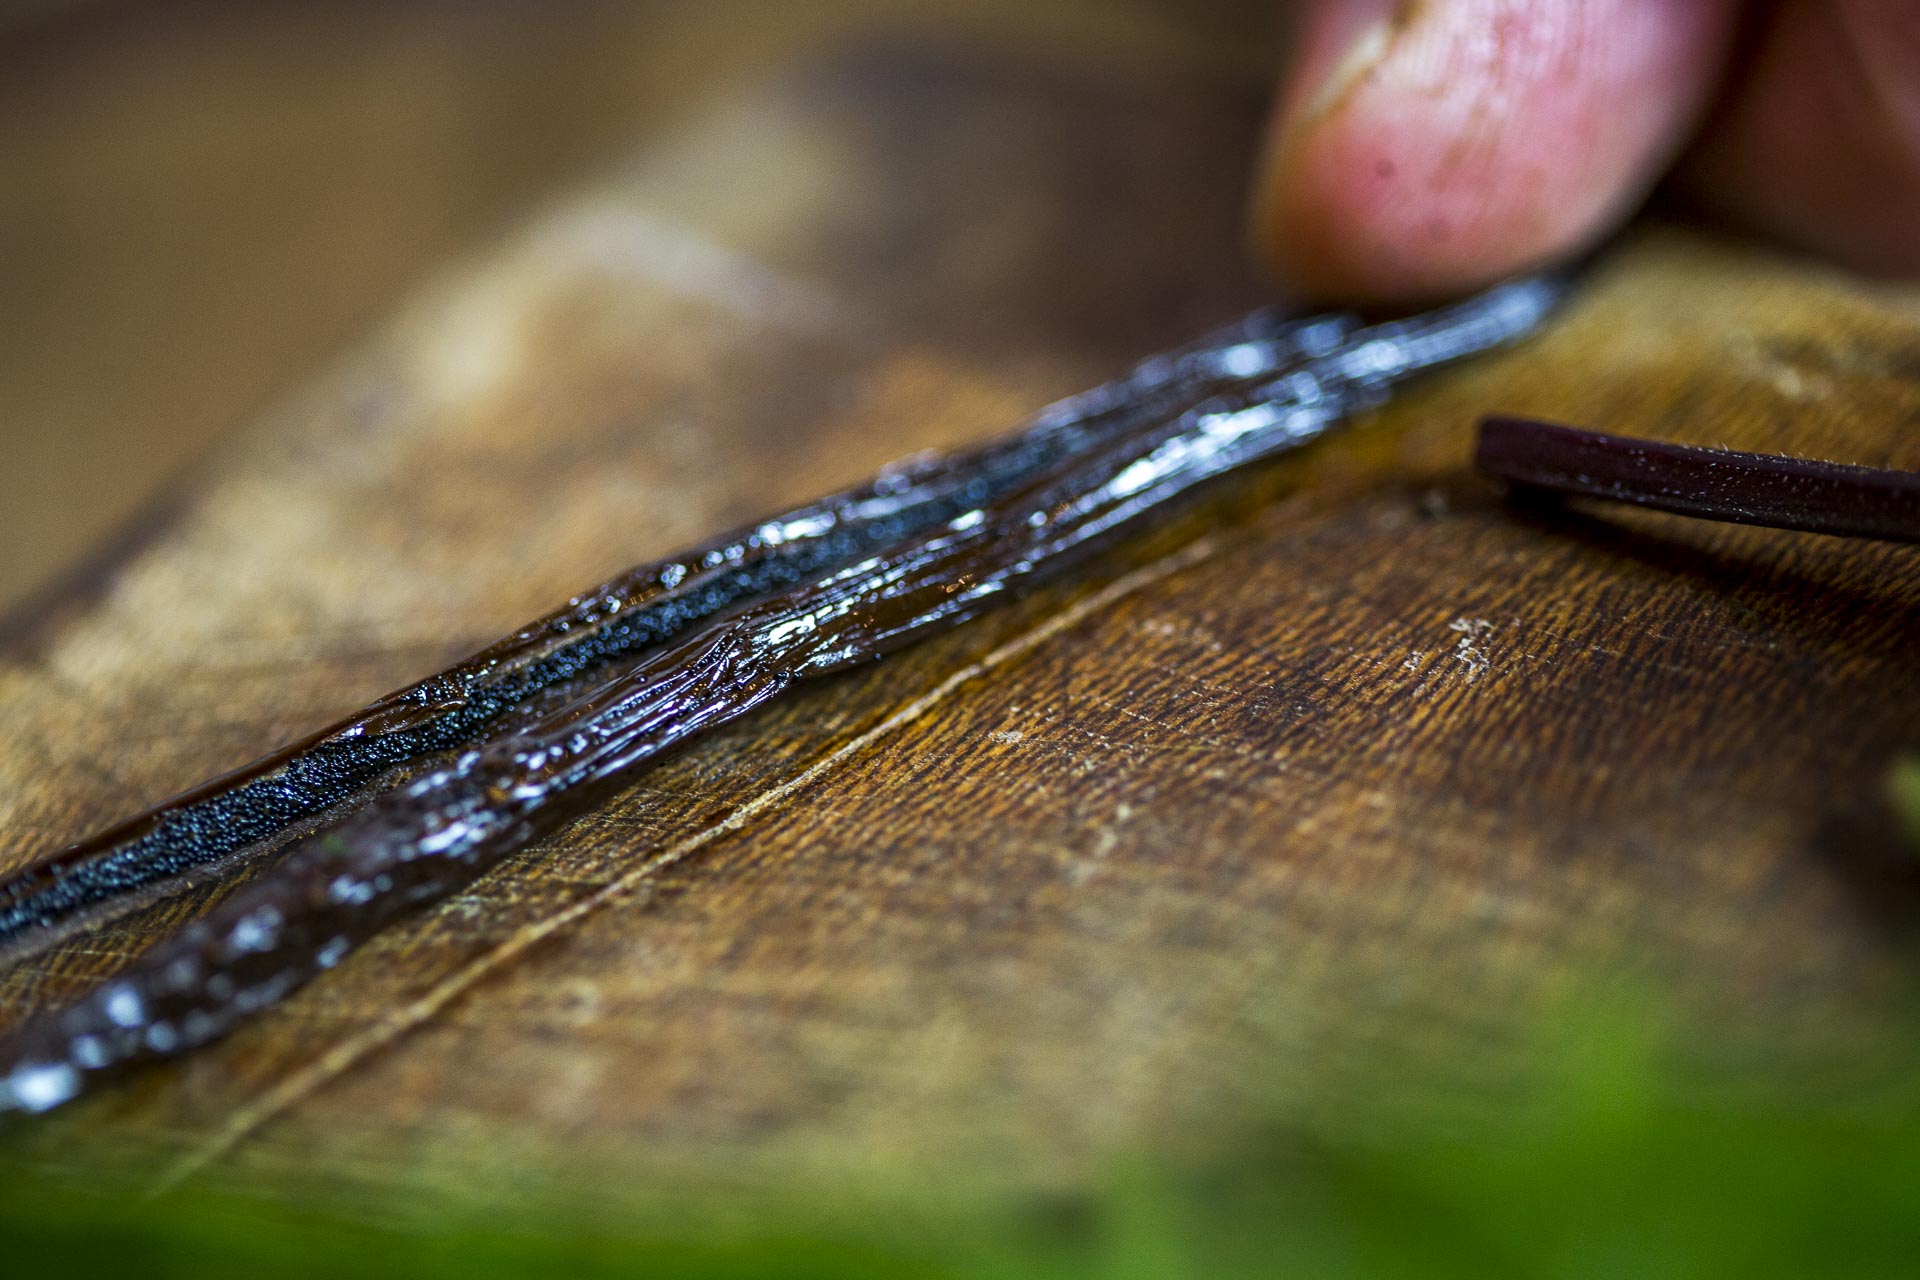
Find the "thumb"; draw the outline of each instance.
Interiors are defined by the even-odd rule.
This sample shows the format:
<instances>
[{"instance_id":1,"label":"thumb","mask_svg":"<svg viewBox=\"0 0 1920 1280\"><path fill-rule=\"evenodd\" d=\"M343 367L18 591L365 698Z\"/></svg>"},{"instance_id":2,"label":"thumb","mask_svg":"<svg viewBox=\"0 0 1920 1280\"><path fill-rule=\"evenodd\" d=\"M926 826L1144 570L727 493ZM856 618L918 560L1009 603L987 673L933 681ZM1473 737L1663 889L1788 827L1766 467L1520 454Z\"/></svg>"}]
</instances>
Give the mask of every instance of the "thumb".
<instances>
[{"instance_id":1,"label":"thumb","mask_svg":"<svg viewBox=\"0 0 1920 1280\"><path fill-rule=\"evenodd\" d=\"M1717 77L1734 20L1730 0L1319 0L1303 18L1295 63L1272 121L1256 193L1254 231L1259 247L1283 279L1305 294L1357 301L1406 301L1466 291L1503 276L1578 252L1619 223L1639 203L1691 129Z\"/></svg>"}]
</instances>

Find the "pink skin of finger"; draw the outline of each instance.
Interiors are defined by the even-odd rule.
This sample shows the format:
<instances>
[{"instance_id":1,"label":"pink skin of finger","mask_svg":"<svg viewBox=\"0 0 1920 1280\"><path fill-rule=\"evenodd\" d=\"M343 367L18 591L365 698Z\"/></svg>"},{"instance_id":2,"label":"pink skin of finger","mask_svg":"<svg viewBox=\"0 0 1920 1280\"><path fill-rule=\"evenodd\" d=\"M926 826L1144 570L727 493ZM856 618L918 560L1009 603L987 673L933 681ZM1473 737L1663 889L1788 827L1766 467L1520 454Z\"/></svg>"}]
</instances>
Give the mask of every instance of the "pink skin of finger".
<instances>
[{"instance_id":1,"label":"pink skin of finger","mask_svg":"<svg viewBox=\"0 0 1920 1280\"><path fill-rule=\"evenodd\" d=\"M1455 294L1580 251L1620 222L1638 205L1698 122L1724 64L1736 7L1730 0L1331 0L1308 14L1271 128L1256 195L1254 226L1259 247L1279 275L1303 296L1362 302L1410 302Z\"/></svg>"}]
</instances>

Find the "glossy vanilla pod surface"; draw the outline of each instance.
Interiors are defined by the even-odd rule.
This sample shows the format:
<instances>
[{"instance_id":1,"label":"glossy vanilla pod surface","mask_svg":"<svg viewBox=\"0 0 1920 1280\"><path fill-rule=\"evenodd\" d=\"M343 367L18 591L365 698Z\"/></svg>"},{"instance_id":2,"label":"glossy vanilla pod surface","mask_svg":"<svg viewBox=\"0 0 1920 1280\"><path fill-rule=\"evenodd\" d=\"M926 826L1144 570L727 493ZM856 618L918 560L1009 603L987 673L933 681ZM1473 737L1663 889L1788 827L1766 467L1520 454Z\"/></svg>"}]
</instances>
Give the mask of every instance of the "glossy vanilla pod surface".
<instances>
[{"instance_id":1,"label":"glossy vanilla pod surface","mask_svg":"<svg viewBox=\"0 0 1920 1280\"><path fill-rule=\"evenodd\" d=\"M1211 336L1192 348L1146 361L1121 379L1050 407L1024 430L960 455L908 459L863 485L756 522L680 554L630 569L446 670L386 696L351 717L0 879L0 947L15 946L66 921L263 844L361 791L398 766L474 746L486 739L504 717L612 663L667 641L727 609L774 593L954 518L1039 475L1062 459L1241 379L1276 370L1314 349L1332 345L1356 326L1348 317L1293 322L1263 311Z\"/></svg>"},{"instance_id":2,"label":"glossy vanilla pod surface","mask_svg":"<svg viewBox=\"0 0 1920 1280\"><path fill-rule=\"evenodd\" d=\"M632 571L453 669L387 698L355 719L69 851L8 900L39 902L92 867L94 903L115 893L114 866L149 883L169 875L155 849L210 861L258 836L216 830L228 808L259 824L288 823L273 798L312 814L334 801L286 780L317 748L336 743L346 790L402 760L472 742L455 760L376 798L328 832L301 842L282 861L75 1005L27 1024L0 1053L0 1109L46 1110L78 1094L89 1076L204 1044L323 971L401 915L455 892L497 861L580 811L663 752L744 715L802 681L842 671L969 619L1019 587L1059 576L1216 478L1315 440L1412 374L1522 337L1542 322L1563 286L1539 278L1507 284L1451 308L1369 328L1343 316L1284 321L1262 314L1184 351L1143 363L1127 377L1044 410L1025 431L971 452L915 458L862 487L761 523L688 554ZM422 735L356 758L352 745L416 731ZM508 718L514 722L489 738L482 728Z\"/></svg>"}]
</instances>

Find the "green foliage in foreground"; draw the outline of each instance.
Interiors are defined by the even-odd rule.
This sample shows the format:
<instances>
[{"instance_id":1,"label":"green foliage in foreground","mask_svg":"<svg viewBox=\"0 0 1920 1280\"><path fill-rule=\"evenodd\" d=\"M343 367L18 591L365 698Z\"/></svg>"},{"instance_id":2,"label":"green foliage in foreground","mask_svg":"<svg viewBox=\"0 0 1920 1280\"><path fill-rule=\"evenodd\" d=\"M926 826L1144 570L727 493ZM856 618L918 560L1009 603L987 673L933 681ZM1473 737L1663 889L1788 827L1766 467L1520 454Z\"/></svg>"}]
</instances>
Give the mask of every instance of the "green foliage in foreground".
<instances>
[{"instance_id":1,"label":"green foliage in foreground","mask_svg":"<svg viewBox=\"0 0 1920 1280\"><path fill-rule=\"evenodd\" d=\"M1896 762L1888 776L1888 791L1890 803L1910 846L1916 853L1920 853L1920 754L1906 755Z\"/></svg>"},{"instance_id":2,"label":"green foliage in foreground","mask_svg":"<svg viewBox=\"0 0 1920 1280\"><path fill-rule=\"evenodd\" d=\"M1275 1276L1348 1277L1910 1277L1920 1263L1920 1091L1900 1084L1875 1099L1809 1099L1807 1087L1680 1088L1625 1026L1587 1036L1558 1055L1544 1085L1526 1089L1468 1133L1359 1137L1250 1125L1213 1158L1176 1164L1142 1155L1114 1160L1103 1184L1077 1197L1013 1203L973 1198L944 1185L901 1189L887 1206L850 1200L724 1206L724 1215L639 1215L617 1232L564 1206L517 1206L516 1229L462 1222L400 1231L194 1191L143 1203L0 1179L0 1233L10 1276L277 1277L593 1277L626 1275L854 1280L861 1277L1101 1278Z\"/></svg>"}]
</instances>

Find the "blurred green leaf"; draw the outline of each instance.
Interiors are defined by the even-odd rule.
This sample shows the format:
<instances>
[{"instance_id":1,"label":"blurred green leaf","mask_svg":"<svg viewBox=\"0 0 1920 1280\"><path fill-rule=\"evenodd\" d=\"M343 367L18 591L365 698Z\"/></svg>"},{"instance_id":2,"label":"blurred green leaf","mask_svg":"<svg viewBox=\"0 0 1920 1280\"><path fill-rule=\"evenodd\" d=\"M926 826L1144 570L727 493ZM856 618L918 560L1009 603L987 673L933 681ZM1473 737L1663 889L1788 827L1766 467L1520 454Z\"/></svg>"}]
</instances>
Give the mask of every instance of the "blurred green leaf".
<instances>
[{"instance_id":1,"label":"blurred green leaf","mask_svg":"<svg viewBox=\"0 0 1920 1280\"><path fill-rule=\"evenodd\" d=\"M1248 1116L1211 1158L1176 1162L1152 1150L1118 1154L1100 1183L1075 1196L1010 1204L970 1200L945 1184L892 1188L886 1207L849 1194L727 1204L724 1216L636 1214L619 1233L591 1225L572 1202L515 1206L516 1229L461 1220L399 1229L198 1190L150 1201L99 1195L0 1173L0 1230L11 1276L64 1278L138 1273L148 1280L273 1276L492 1277L661 1275L706 1279L865 1280L870 1277L1103 1280L1291 1275L1375 1280L1522 1277L1738 1278L1910 1276L1920 1251L1920 1083L1895 1080L1886 1098L1827 1097L1786 1078L1767 1088L1683 1085L1661 1066L1662 1018L1629 1008L1550 1029L1538 1080L1463 1132L1419 1130L1365 1137L1335 1121L1309 1130Z\"/></svg>"},{"instance_id":2,"label":"blurred green leaf","mask_svg":"<svg viewBox=\"0 0 1920 1280\"><path fill-rule=\"evenodd\" d=\"M1889 799L1909 845L1916 853L1920 853L1920 755L1910 754L1897 760L1889 773L1888 784Z\"/></svg>"}]
</instances>

